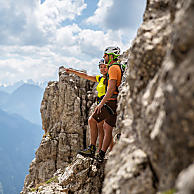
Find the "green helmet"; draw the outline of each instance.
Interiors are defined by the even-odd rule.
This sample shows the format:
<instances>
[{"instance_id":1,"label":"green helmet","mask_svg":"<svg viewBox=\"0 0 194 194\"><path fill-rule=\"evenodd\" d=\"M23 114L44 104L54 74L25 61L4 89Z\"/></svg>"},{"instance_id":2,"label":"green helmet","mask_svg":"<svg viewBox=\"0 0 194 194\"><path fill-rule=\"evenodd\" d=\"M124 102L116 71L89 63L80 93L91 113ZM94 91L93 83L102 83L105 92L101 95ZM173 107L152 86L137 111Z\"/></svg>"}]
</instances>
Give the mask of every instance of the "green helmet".
<instances>
[{"instance_id":1,"label":"green helmet","mask_svg":"<svg viewBox=\"0 0 194 194\"><path fill-rule=\"evenodd\" d=\"M119 59L117 59L119 55L120 57L120 48L118 47L107 47L104 52L104 54L112 55L115 57L112 59L117 60ZM109 56L109 59L108 64L110 64L112 60Z\"/></svg>"},{"instance_id":2,"label":"green helmet","mask_svg":"<svg viewBox=\"0 0 194 194\"><path fill-rule=\"evenodd\" d=\"M111 54L115 56L116 57L118 57L120 54L120 48L118 47L107 47L104 52L104 54Z\"/></svg>"}]
</instances>

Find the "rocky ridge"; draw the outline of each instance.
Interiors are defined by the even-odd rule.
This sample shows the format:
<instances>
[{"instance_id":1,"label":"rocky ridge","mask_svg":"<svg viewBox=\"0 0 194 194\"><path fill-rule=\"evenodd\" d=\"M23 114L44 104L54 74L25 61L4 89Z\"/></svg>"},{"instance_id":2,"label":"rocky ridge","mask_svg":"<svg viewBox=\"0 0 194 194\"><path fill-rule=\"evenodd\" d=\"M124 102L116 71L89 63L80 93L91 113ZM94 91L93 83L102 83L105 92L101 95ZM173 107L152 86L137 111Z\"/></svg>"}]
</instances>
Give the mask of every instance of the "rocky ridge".
<instances>
[{"instance_id":1,"label":"rocky ridge","mask_svg":"<svg viewBox=\"0 0 194 194\"><path fill-rule=\"evenodd\" d=\"M44 96L41 104L41 108L42 126L45 131L45 134L37 151L36 152L36 157L32 162L30 166L29 173L25 180L23 193L29 192L30 189L35 187L39 184L51 179L56 171L60 169L65 169L73 160L76 155L77 151L86 147L87 141L86 135L89 110L95 99L92 91L94 83L80 78L72 74L68 75L63 69L63 66L59 70L59 81L49 82L45 90Z\"/></svg>"},{"instance_id":2,"label":"rocky ridge","mask_svg":"<svg viewBox=\"0 0 194 194\"><path fill-rule=\"evenodd\" d=\"M88 101L89 97L80 98L82 96L75 92L70 95L66 94L64 87L70 89L77 87L64 86L61 82L66 75L60 77L59 82L54 82L46 89L41 109L43 120L43 127L52 134L59 134L54 136L56 141L46 144L48 153L44 159L38 160L38 150L35 162L31 164L30 173L26 179L23 192L24 193L28 192L26 188L31 188L42 182L46 181L50 178L58 176L47 185L36 188L35 193L48 193L50 186L53 190L49 193L102 193L106 194L119 193L123 194L127 193L132 194L165 194L169 193L186 194L192 194L194 191L193 181L194 135L194 70L193 66L194 60L194 35L193 37L194 25L193 21L194 15L194 2L191 0L177 0L173 1L167 0L148 0L142 24L139 29L131 48L123 54L123 61L127 60L128 67L125 76L125 81L120 88L117 125L115 131L121 131L121 138L114 147L107 160L104 173L104 166L98 166L93 159L73 158L76 152L73 148L63 151L67 147L69 138L58 141L61 133L69 134L69 131L73 132L72 141L76 138L76 149L83 147L84 136L86 128L86 123L90 105L92 104L92 100ZM70 105L64 103L72 97L76 103ZM84 94L92 90L92 85L88 83ZM75 125L82 126L82 130L77 132L73 130ZM40 168L37 161L41 164L47 164L48 168ZM65 77L66 83L72 83L70 78ZM70 117L67 118L63 115L68 115L67 110L71 112ZM59 147L58 151L52 151L52 147ZM65 153L70 155L65 159L62 157ZM44 172L48 172L48 176L42 176ZM63 170L56 174L57 169ZM78 109L73 109L77 103ZM78 95L81 100L76 101ZM91 181L97 179L96 184ZM80 118L81 114L86 116ZM79 179L75 178L77 173ZM63 71L60 68L61 76ZM49 165L53 162L56 165ZM55 144L60 146L50 146ZM80 169L75 166L80 165ZM50 166L56 166L51 169ZM83 104L82 100L86 100ZM86 102L90 102L87 106ZM72 118L74 122L70 122ZM71 123L71 127L67 124Z\"/></svg>"}]
</instances>

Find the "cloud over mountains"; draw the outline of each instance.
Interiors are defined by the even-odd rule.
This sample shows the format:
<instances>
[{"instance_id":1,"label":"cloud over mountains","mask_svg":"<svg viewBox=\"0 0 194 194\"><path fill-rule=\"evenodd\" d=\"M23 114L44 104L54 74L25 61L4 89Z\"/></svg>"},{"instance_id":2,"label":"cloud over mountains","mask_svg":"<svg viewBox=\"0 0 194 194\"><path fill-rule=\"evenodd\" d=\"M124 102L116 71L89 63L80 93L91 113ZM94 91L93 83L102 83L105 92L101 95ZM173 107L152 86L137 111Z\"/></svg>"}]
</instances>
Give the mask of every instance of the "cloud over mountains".
<instances>
[{"instance_id":1,"label":"cloud over mountains","mask_svg":"<svg viewBox=\"0 0 194 194\"><path fill-rule=\"evenodd\" d=\"M58 66L65 65L79 69L87 69L89 73L94 74L99 73L96 65L98 61L102 56L104 47L111 45L119 45L123 51L130 46L130 41L134 36L143 14L145 3L133 0L129 2L125 0L118 1L114 0L101 0L97 1L83 0L47 0L43 1L37 0L0 0L0 34L1 38L0 43L0 84L4 83L12 83L22 79L23 80L32 79L36 81L57 79Z\"/></svg>"}]
</instances>

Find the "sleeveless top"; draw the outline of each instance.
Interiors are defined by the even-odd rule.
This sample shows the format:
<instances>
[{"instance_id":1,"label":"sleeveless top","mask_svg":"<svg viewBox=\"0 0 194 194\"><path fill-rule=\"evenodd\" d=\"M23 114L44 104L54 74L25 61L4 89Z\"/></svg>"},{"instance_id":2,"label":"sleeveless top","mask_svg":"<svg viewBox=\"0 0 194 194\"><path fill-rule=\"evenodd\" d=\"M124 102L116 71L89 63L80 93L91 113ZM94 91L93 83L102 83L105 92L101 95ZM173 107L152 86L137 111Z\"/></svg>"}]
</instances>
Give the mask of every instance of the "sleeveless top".
<instances>
[{"instance_id":1,"label":"sleeveless top","mask_svg":"<svg viewBox=\"0 0 194 194\"><path fill-rule=\"evenodd\" d=\"M104 82L104 79L106 79L102 76L98 75L97 74L96 79L98 83L98 84L96 88L96 89L98 93L97 101L98 103L99 104L104 96L106 92L106 87L103 82Z\"/></svg>"}]
</instances>

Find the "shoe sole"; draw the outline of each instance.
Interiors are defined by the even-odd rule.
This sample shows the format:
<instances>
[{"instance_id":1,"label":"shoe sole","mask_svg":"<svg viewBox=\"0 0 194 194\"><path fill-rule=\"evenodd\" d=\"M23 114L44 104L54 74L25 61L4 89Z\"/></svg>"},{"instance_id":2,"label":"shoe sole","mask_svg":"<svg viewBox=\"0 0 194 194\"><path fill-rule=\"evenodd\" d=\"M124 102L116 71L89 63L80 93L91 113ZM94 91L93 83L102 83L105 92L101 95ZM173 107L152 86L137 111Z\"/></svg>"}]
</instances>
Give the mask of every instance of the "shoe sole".
<instances>
[{"instance_id":1,"label":"shoe sole","mask_svg":"<svg viewBox=\"0 0 194 194\"><path fill-rule=\"evenodd\" d=\"M90 155L82 153L77 153L85 157L95 158L95 156L94 155Z\"/></svg>"},{"instance_id":2,"label":"shoe sole","mask_svg":"<svg viewBox=\"0 0 194 194\"><path fill-rule=\"evenodd\" d=\"M82 153L77 153L85 157L86 157L94 159L99 163L103 163L104 161L105 160L100 161L94 156L96 155L92 156L94 155L90 155Z\"/></svg>"}]
</instances>

